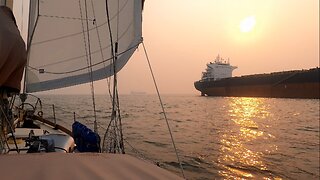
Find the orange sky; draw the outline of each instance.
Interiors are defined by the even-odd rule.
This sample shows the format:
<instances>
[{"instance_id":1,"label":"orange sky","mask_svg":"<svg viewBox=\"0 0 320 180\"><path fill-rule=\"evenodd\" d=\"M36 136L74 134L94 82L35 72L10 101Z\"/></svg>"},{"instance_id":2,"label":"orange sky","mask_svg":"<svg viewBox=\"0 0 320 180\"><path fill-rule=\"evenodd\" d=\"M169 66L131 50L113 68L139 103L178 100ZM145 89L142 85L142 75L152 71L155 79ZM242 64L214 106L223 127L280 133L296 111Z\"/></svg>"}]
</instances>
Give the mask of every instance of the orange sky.
<instances>
[{"instance_id":1,"label":"orange sky","mask_svg":"<svg viewBox=\"0 0 320 180\"><path fill-rule=\"evenodd\" d=\"M234 76L288 70L307 69L319 66L319 0L243 0L239 1L227 0L146 0L143 15L143 37L161 94L200 94L194 89L193 82L200 79L201 73L205 68L207 63L213 60L218 53L223 57L230 58L230 63L239 67L234 72ZM133 91L143 91L149 93L155 93L155 91L142 45L133 57L119 74L119 92L123 94ZM250 16L255 17L256 23L252 31L245 33L240 31L239 25L242 20ZM89 93L89 85L83 85L62 90L54 90L58 93ZM95 89L98 94L107 92L106 80L95 82Z\"/></svg>"}]
</instances>

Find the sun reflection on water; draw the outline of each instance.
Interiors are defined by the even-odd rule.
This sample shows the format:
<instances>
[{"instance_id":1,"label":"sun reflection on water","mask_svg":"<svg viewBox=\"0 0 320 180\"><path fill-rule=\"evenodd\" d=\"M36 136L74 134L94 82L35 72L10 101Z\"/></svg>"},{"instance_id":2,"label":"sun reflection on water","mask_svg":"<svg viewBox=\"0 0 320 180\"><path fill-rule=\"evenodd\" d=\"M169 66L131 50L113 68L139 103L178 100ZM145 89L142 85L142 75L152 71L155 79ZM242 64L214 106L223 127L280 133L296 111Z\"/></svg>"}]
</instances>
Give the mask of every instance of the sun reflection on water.
<instances>
[{"instance_id":1,"label":"sun reflection on water","mask_svg":"<svg viewBox=\"0 0 320 180\"><path fill-rule=\"evenodd\" d=\"M264 131L259 125L259 121L267 119L270 115L264 101L266 100L262 98L230 98L228 110L231 128L226 129L220 139L221 146L220 149L220 155L218 161L221 167L220 175L228 179L236 179L269 178L267 171L268 169L266 164L263 159L264 154L270 153L276 150L278 148L270 144L265 146L266 139L269 144L271 139L275 137L274 136Z\"/></svg>"}]
</instances>

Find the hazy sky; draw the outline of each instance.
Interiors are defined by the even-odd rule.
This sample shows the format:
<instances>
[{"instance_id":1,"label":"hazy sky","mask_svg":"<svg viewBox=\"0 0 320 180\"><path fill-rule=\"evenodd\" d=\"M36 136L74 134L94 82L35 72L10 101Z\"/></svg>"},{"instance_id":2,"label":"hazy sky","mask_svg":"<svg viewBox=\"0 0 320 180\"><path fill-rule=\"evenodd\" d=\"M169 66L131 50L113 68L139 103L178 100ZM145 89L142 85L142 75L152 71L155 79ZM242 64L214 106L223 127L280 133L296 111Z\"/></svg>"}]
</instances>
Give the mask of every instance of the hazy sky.
<instances>
[{"instance_id":1,"label":"hazy sky","mask_svg":"<svg viewBox=\"0 0 320 180\"><path fill-rule=\"evenodd\" d=\"M193 82L201 78L201 73L206 67L206 63L210 62L219 54L225 58L230 58L230 63L239 67L233 72L234 76L288 70L307 69L319 66L319 0L205 0L146 0L143 15L143 37L158 85L161 93L188 94L195 94L199 93L194 89ZM119 74L119 93L128 93L132 91L143 91L149 93L155 93L155 91L142 46L141 45L127 65ZM54 91L58 93L89 93L89 85L84 85ZM247 17L253 19L255 23L249 32L241 32L240 22ZM96 93L107 93L106 80L95 82Z\"/></svg>"}]
</instances>

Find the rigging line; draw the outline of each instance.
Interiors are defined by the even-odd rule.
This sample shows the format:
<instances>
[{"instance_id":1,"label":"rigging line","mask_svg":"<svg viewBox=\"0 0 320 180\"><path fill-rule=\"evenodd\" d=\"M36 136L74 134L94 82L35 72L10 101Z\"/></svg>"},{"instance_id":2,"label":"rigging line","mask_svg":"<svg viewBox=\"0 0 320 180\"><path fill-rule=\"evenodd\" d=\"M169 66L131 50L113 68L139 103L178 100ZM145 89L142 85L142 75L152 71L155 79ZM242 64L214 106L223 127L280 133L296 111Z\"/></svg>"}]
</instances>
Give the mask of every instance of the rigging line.
<instances>
[{"instance_id":1,"label":"rigging line","mask_svg":"<svg viewBox=\"0 0 320 180\"><path fill-rule=\"evenodd\" d=\"M115 139L116 141L115 145L116 144L120 153L121 150L123 154L124 152L123 142L122 137L123 139L122 132L121 118L120 111L119 100L117 82L118 82L116 68L116 64L118 57L118 42L116 42L115 45L115 55L113 63L114 82L113 85L113 93L114 105L113 103L114 111L114 117L115 127L114 125L116 137ZM118 133L120 133L120 138L118 141ZM117 131L118 127L118 122L120 127L118 128L121 129Z\"/></svg>"},{"instance_id":2,"label":"rigging line","mask_svg":"<svg viewBox=\"0 0 320 180\"><path fill-rule=\"evenodd\" d=\"M118 8L117 8L118 10L114 17L113 16L111 20L116 17L117 19L117 42L119 42L119 29L118 31L119 25L119 0L118 3ZM112 37L110 25L110 20L108 7L108 3L106 0L107 19L108 18L107 22L108 24L110 35L109 33L111 42L112 45ZM113 98L111 94L111 85L110 87L111 82L111 78L108 78L107 80L108 90L110 98L110 99L114 99ZM112 101L112 106L114 105L114 101ZM128 0L127 2L124 4L127 4ZM118 56L117 54L114 55ZM111 69L109 70L111 71ZM109 73L111 74L111 72ZM118 106L117 108L119 108Z\"/></svg>"},{"instance_id":3,"label":"rigging line","mask_svg":"<svg viewBox=\"0 0 320 180\"><path fill-rule=\"evenodd\" d=\"M14 103L16 98L16 94L14 94L11 98L9 105L9 108L12 109L13 109Z\"/></svg>"},{"instance_id":4,"label":"rigging line","mask_svg":"<svg viewBox=\"0 0 320 180\"><path fill-rule=\"evenodd\" d=\"M84 18L86 19L81 18L73 17L57 16L49 15L38 15L41 17L53 18L64 19L75 20L79 20L84 21L82 20L90 21L94 21L94 19L88 19Z\"/></svg>"},{"instance_id":5,"label":"rigging line","mask_svg":"<svg viewBox=\"0 0 320 180\"><path fill-rule=\"evenodd\" d=\"M110 99L112 99L111 90L111 77L107 77L109 78L106 78L108 89L108 91ZM111 104L112 106L112 103Z\"/></svg>"},{"instance_id":6,"label":"rigging line","mask_svg":"<svg viewBox=\"0 0 320 180\"><path fill-rule=\"evenodd\" d=\"M97 128L96 108L95 100L94 87L93 81L93 77L92 72L93 74L92 65L91 47L90 39L89 24L88 19L87 4L87 0L85 0L85 15L87 20L86 21L87 33L88 45L89 55L89 59L87 59L87 61L89 60L89 65L91 66L88 66L88 70L90 74L91 83L90 81L91 91L92 99L94 114L94 132L97 133L98 133Z\"/></svg>"},{"instance_id":7,"label":"rigging line","mask_svg":"<svg viewBox=\"0 0 320 180\"><path fill-rule=\"evenodd\" d=\"M103 62L104 59L103 49L102 47L100 35L99 30L97 24L97 22L92 23L95 25L96 33L97 33L97 37L99 45L99 50L97 51L100 51L100 54ZM96 17L94 5L93 1L91 0L91 3L93 15L93 16L96 21ZM103 63L104 67L106 67L105 64L106 63Z\"/></svg>"},{"instance_id":8,"label":"rigging line","mask_svg":"<svg viewBox=\"0 0 320 180\"><path fill-rule=\"evenodd\" d=\"M117 42L114 50L113 42L113 38L111 29L110 16L109 11L108 0L106 0L106 10L108 26L110 39L111 45L111 52L113 59L112 59L114 75L113 79L114 81L113 86L113 90L112 107L112 111L110 124L113 120L116 127L117 123L116 118L117 118L115 108L117 107L119 113L119 100L117 95L116 97L117 85L117 76L116 69L117 51L118 47L117 46ZM121 150L123 154L124 152L124 148L123 146ZM107 132L106 132L104 136L104 140L105 140ZM120 147L121 145L122 139L120 139ZM121 125L121 117L119 120ZM119 130L122 131L122 129ZM116 98L117 96L117 100ZM120 138L122 138L121 136Z\"/></svg>"},{"instance_id":9,"label":"rigging line","mask_svg":"<svg viewBox=\"0 0 320 180\"><path fill-rule=\"evenodd\" d=\"M157 162L155 162L149 158L148 158L141 152L137 149L132 146L134 145L131 145L127 139L128 138L123 138L123 141L130 146L132 150L139 156L141 156L138 158L141 158L145 160L147 160L155 164L157 164ZM99 127L103 128L102 129L106 130L108 129L104 127L99 125Z\"/></svg>"},{"instance_id":10,"label":"rigging line","mask_svg":"<svg viewBox=\"0 0 320 180\"><path fill-rule=\"evenodd\" d=\"M117 7L117 17L116 15L117 19L117 29L116 27L117 31L117 33L116 31L117 35L117 42L119 42L119 5L120 7L119 2L118 0Z\"/></svg>"},{"instance_id":11,"label":"rigging line","mask_svg":"<svg viewBox=\"0 0 320 180\"><path fill-rule=\"evenodd\" d=\"M24 6L25 8L24 3L26 1L22 1L21 10L21 15L24 16ZM24 18L21 18L21 23L20 21L21 25L21 30L23 33L24 29Z\"/></svg>"},{"instance_id":12,"label":"rigging line","mask_svg":"<svg viewBox=\"0 0 320 180\"><path fill-rule=\"evenodd\" d=\"M99 43L100 52L102 59L102 61L104 61L104 57L103 50L102 46L101 41L99 30L97 23L98 22L94 23L96 29L98 41ZM110 87L110 79L108 78L106 78L108 89L111 100L112 99ZM95 9L94 8L94 4L92 0L91 0L91 4L93 13L94 19L96 19ZM106 68L106 64L104 63L103 62L104 68ZM107 76L106 72L105 71L105 76Z\"/></svg>"},{"instance_id":13,"label":"rigging line","mask_svg":"<svg viewBox=\"0 0 320 180\"><path fill-rule=\"evenodd\" d=\"M151 65L147 52L143 41L142 43L143 47L148 64L152 77L157 93L160 103L163 112L164 118L165 118L168 129L171 139L173 145L177 158L178 161L180 166L181 172L183 176L183 178L185 178L184 171L179 157L175 143L173 137L168 120L166 114L159 91L155 78Z\"/></svg>"},{"instance_id":14,"label":"rigging line","mask_svg":"<svg viewBox=\"0 0 320 180\"><path fill-rule=\"evenodd\" d=\"M82 29L82 33L84 42L84 46L86 54L85 57L88 59L88 53L86 42L85 30L83 21L81 21ZM82 9L81 5L82 7L81 2L81 0L79 0L79 6L81 19L83 19L82 16ZM88 62L88 60L87 61L87 67L86 67L82 69L87 69L88 65L89 67Z\"/></svg>"},{"instance_id":15,"label":"rigging line","mask_svg":"<svg viewBox=\"0 0 320 180\"><path fill-rule=\"evenodd\" d=\"M87 46L87 40L85 34L85 29L83 21L81 20L82 30L82 32L84 44L85 51L86 53L87 67L86 67L82 69L88 69L89 72L90 68L89 70L89 65L88 58L89 58ZM82 10L81 0L77 1L79 2L79 6L80 14L81 19L82 19L83 19ZM87 23L87 27L88 29L88 25ZM87 8L86 5L85 8ZM86 3L86 0L85 1ZM89 42L89 39L88 40ZM91 55L90 56L91 58Z\"/></svg>"},{"instance_id":16,"label":"rigging line","mask_svg":"<svg viewBox=\"0 0 320 180\"><path fill-rule=\"evenodd\" d=\"M112 62L114 69L113 69L115 73L115 65L116 55L114 51L113 38L111 27L110 18L108 3L108 0L105 1L106 7L107 23L109 32L110 42L111 47L110 51L111 49L112 60L111 58ZM114 78L115 80L116 76L114 73ZM111 67L110 70L111 72Z\"/></svg>"},{"instance_id":17,"label":"rigging line","mask_svg":"<svg viewBox=\"0 0 320 180\"><path fill-rule=\"evenodd\" d=\"M113 48L114 50L113 43L112 34L110 24L110 19L108 7L108 1L106 0L105 3L106 9L107 21L109 33L110 40L111 44L110 43L111 47L111 52L113 63L114 61L114 53ZM109 122L107 130L105 132L103 139L103 148L105 147L105 143L109 129L111 126L112 121L113 123L114 114L113 116L114 112L114 96L111 95L111 90L109 89L110 96L112 100L112 105L111 120ZM109 148L109 152L111 151ZM110 70L111 72L111 69Z\"/></svg>"},{"instance_id":18,"label":"rigging line","mask_svg":"<svg viewBox=\"0 0 320 180\"><path fill-rule=\"evenodd\" d=\"M99 30L97 23L98 22L94 23L96 29L98 41L99 43L100 52L102 60L103 62L104 60L103 66L104 64L104 68L106 68L106 65L104 59L103 49L105 48L102 47L101 40ZM110 84L110 79L108 78L106 78L107 85L108 87L108 91L111 99L112 99L110 87L111 87ZM92 9L93 13L94 19L96 19L94 5L93 1L91 0ZM106 72L104 71L105 72L105 76L107 76Z\"/></svg>"},{"instance_id":19,"label":"rigging line","mask_svg":"<svg viewBox=\"0 0 320 180\"><path fill-rule=\"evenodd\" d=\"M26 46L27 52L26 50L27 56L27 63L25 67L24 65L23 76L23 83L22 92L26 92L26 88L27 90L26 85L27 83L26 82L27 76L26 67L29 62L28 63L29 59L29 55L28 50L29 52L29 46L28 42L29 38L29 30L28 28L27 35L27 41ZM31 5L31 1L29 4L29 10L30 12ZM28 22L30 18L30 13L28 18ZM24 0L22 3L22 8L24 7L23 4ZM22 32L23 27L22 25L21 30ZM21 13L23 17L23 12L21 12ZM21 22L23 19L24 18L21 18ZM21 24L23 24L22 22Z\"/></svg>"},{"instance_id":20,"label":"rigging line","mask_svg":"<svg viewBox=\"0 0 320 180\"><path fill-rule=\"evenodd\" d=\"M151 161L152 163L156 164L156 162L155 162L149 158L148 158L142 153L137 149L132 146L134 145L131 145L127 139L128 138L123 138L123 141L130 146L133 151L137 154L141 156L139 157L145 160ZM106 130L108 129L104 127L99 125L99 127L103 128L102 129Z\"/></svg>"},{"instance_id":21,"label":"rigging line","mask_svg":"<svg viewBox=\"0 0 320 180\"><path fill-rule=\"evenodd\" d=\"M119 134L120 132L120 140L119 145L123 148L120 148L124 150L123 138L122 127L121 115L120 108L119 99L118 90L116 90L116 94L117 104L118 116L120 129ZM116 57L115 57L117 61L118 55L119 39L119 31L120 15L120 1L118 1L117 8L117 38L116 47L115 54L116 52Z\"/></svg>"},{"instance_id":22,"label":"rigging line","mask_svg":"<svg viewBox=\"0 0 320 180\"><path fill-rule=\"evenodd\" d=\"M116 94L115 92L116 100L117 100L116 103L118 115L119 124L119 128L120 130L116 132L119 132L120 134L120 140L119 145L124 152L123 138L122 127L121 114L120 110L119 97L117 87L116 88Z\"/></svg>"},{"instance_id":23,"label":"rigging line","mask_svg":"<svg viewBox=\"0 0 320 180\"><path fill-rule=\"evenodd\" d=\"M14 131L12 126L7 116L7 114L4 109L3 106L5 103L3 99L1 97L0 100L0 110L1 108L0 116L1 118L1 112L7 124L10 128L11 133L14 143L16 147L16 150L19 154L20 152L20 151L18 147ZM5 134L4 134L5 136L7 135ZM0 135L1 137L1 133Z\"/></svg>"},{"instance_id":24,"label":"rigging line","mask_svg":"<svg viewBox=\"0 0 320 180\"><path fill-rule=\"evenodd\" d=\"M117 77L115 73L116 71L115 66L116 68L115 62L116 64L116 57L117 59L115 52L114 52L115 50L113 44L113 37L111 28L110 17L108 2L108 0L106 0L106 6L107 22L109 32L111 47L112 61L114 77L113 76L114 81L113 86L112 108L112 115L114 114L115 102L115 88L117 80ZM111 67L110 70L111 72Z\"/></svg>"}]
</instances>

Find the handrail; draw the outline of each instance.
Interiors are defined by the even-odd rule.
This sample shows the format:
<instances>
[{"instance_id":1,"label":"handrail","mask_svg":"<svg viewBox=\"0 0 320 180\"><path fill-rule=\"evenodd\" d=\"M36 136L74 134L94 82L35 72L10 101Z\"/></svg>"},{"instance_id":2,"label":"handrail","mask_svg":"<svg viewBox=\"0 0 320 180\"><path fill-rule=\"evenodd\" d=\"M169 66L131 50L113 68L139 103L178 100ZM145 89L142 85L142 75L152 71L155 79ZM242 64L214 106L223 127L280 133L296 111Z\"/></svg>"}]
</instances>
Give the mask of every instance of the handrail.
<instances>
[{"instance_id":1,"label":"handrail","mask_svg":"<svg viewBox=\"0 0 320 180\"><path fill-rule=\"evenodd\" d=\"M63 126L50 121L41 117L35 115L34 114L33 119L35 119L39 121L49 125L57 129L58 130L60 130L65 133L71 136L73 136L72 132L68 129Z\"/></svg>"}]
</instances>

